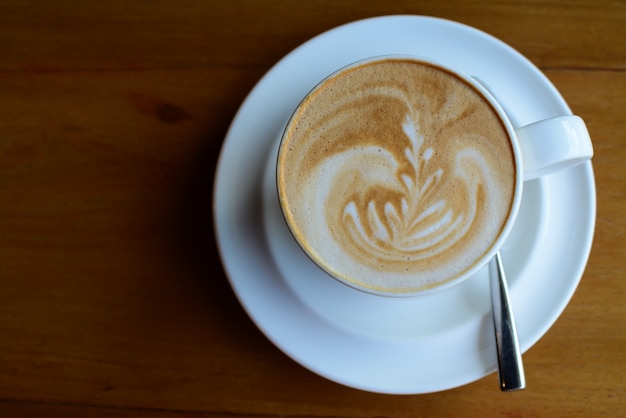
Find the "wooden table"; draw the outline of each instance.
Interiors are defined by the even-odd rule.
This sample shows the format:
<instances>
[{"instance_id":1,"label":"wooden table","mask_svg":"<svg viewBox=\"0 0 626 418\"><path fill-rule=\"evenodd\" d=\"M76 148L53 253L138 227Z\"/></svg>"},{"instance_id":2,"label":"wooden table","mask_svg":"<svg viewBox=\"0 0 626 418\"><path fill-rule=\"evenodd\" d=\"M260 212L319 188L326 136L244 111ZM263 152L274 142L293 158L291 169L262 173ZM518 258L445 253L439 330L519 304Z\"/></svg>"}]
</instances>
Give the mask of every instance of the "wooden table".
<instances>
[{"instance_id":1,"label":"wooden table","mask_svg":"<svg viewBox=\"0 0 626 418\"><path fill-rule=\"evenodd\" d=\"M80 1L45 2L0 0L0 417L106 417L399 416L556 417L624 416L626 380L626 251L626 2L589 0L505 2L425 1L230 1L187 0L178 2ZM556 324L525 355L528 389L510 394L499 393L495 374L460 388L428 395L398 396L361 392L323 379L290 360L261 334L244 312L231 291L217 254L211 218L211 191L217 157L228 127L248 91L277 60L306 40L332 27L362 18L390 14L436 15L474 26L502 39L533 61L555 84L575 112L585 118L594 141L598 207L595 239L589 263L576 294Z\"/></svg>"}]
</instances>

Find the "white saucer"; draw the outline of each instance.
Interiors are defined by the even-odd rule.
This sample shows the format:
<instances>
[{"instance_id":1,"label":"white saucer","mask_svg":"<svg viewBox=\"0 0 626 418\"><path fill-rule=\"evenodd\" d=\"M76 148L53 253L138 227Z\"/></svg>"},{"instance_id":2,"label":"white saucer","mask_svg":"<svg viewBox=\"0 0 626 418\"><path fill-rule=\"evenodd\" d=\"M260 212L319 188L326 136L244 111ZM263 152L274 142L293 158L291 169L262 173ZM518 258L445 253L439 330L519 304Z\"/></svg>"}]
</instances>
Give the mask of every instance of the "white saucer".
<instances>
[{"instance_id":1,"label":"white saucer","mask_svg":"<svg viewBox=\"0 0 626 418\"><path fill-rule=\"evenodd\" d=\"M214 193L214 218L218 245L229 280L244 309L267 337L287 355L316 373L347 386L380 393L413 394L445 390L474 381L496 370L496 355L491 318L488 279L484 270L452 290L414 299L395 299L378 297L355 291L326 276L302 253L284 225L276 199L272 173L277 138L295 106L312 87L331 71L365 57L388 54L409 54L431 57L480 78L503 104L514 125L519 126L548 117L571 113L563 98L545 76L524 57L500 41L473 28L445 20L414 16L390 16L359 21L333 29L300 46L275 65L260 81L245 100L230 127L217 168ZM582 276L590 251L595 223L595 186L591 162L525 184L520 214L503 253L522 350L526 351L543 336L568 304Z\"/></svg>"}]
</instances>

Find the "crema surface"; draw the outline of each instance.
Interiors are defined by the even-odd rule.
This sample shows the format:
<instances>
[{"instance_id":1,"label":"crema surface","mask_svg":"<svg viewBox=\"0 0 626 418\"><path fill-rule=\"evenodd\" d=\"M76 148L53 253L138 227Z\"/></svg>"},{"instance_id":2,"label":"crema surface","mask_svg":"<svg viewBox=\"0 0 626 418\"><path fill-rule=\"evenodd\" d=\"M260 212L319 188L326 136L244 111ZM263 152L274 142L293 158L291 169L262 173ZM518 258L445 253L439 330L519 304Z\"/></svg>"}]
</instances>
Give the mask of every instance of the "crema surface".
<instances>
[{"instance_id":1,"label":"crema surface","mask_svg":"<svg viewBox=\"0 0 626 418\"><path fill-rule=\"evenodd\" d=\"M395 292L413 291L435 286L461 276L492 248L507 220L513 204L515 184L515 159L507 132L495 110L475 89L453 74L427 64L407 59L391 59L361 64L334 75L321 84L303 101L287 126L279 152L277 174L279 196L285 217L297 241L321 267L334 276L372 289Z\"/></svg>"}]
</instances>

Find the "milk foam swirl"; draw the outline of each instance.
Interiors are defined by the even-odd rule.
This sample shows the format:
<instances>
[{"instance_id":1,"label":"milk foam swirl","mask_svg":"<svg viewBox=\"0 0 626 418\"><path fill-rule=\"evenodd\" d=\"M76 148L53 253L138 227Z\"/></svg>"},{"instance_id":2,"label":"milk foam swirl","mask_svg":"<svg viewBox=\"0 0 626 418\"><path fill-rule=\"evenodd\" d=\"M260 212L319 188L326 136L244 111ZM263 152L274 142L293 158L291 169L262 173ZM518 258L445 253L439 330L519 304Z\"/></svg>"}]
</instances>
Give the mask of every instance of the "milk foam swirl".
<instances>
[{"instance_id":1,"label":"milk foam swirl","mask_svg":"<svg viewBox=\"0 0 626 418\"><path fill-rule=\"evenodd\" d=\"M468 194L463 199L468 205L459 208L449 202L446 196L432 199L433 191L441 186L444 169L440 167L427 176L422 175L434 152L432 148L423 149L423 140L414 122L408 114L402 129L410 140L410 147L405 148L404 156L410 165L412 173L408 174L399 173L400 162L396 161L389 165L396 168L396 172L381 173L386 177L383 184L368 183L370 188L379 186L393 189L400 193L399 208L391 201L377 201L375 197L367 202L366 209L359 208L356 200L350 200L344 207L342 219L352 242L365 253L369 253L373 257L400 261L408 259L417 260L435 256L455 244L464 237L477 216L477 202L480 198L479 184L487 185L486 189L491 189L489 179L485 174L486 163L482 157L471 149L463 149L457 154L456 167L461 171L467 164L480 168L478 179L474 176L464 177L461 172L459 178L466 182L464 192ZM363 149L355 152L370 153L380 153L381 149ZM388 179L394 179L398 182L391 185Z\"/></svg>"},{"instance_id":2,"label":"milk foam swirl","mask_svg":"<svg viewBox=\"0 0 626 418\"><path fill-rule=\"evenodd\" d=\"M425 66L417 68L401 61L384 69L378 65L361 67L349 77L341 75L323 85L304 102L288 128L279 159L278 182L282 205L295 236L319 264L334 275L375 288L388 289L420 288L448 280L460 274L488 250L501 230L511 207L514 179L514 162L506 133L493 109L473 90L450 74Z\"/></svg>"}]
</instances>

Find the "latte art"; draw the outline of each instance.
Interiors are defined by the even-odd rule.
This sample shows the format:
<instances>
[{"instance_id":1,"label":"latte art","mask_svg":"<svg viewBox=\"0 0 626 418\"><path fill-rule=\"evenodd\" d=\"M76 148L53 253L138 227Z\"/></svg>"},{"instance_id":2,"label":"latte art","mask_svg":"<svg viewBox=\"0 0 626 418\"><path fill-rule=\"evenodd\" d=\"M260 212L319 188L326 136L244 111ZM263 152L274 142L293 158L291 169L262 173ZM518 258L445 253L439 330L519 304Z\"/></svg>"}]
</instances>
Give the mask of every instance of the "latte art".
<instances>
[{"instance_id":1,"label":"latte art","mask_svg":"<svg viewBox=\"0 0 626 418\"><path fill-rule=\"evenodd\" d=\"M444 251L455 244L466 235L477 214L476 202L481 200L479 185L490 183L484 172L486 163L482 157L468 148L461 151L457 156L456 167L461 170L467 165L477 167L479 178L459 176L462 188L460 192L469 194L463 199L469 204L460 208L456 207L445 197L432 199L432 196L441 185L444 174L443 168L438 168L431 174L422 179L422 175L434 152L432 147L422 151L423 140L412 120L408 119L402 127L411 143L411 147L405 149L405 156L411 168L411 174L398 174L400 162L395 161L396 172L386 173L384 184L368 183L370 188L380 187L389 189L389 179L396 179L397 183L392 189L400 195L398 201L377 201L375 196L367 202L366 207L359 208L356 200L349 201L344 207L342 224L354 245L373 257L392 260L396 263L408 259L412 261L432 257ZM368 150L363 149L357 152L371 153L380 152L380 149Z\"/></svg>"},{"instance_id":2,"label":"latte art","mask_svg":"<svg viewBox=\"0 0 626 418\"><path fill-rule=\"evenodd\" d=\"M366 64L345 71L327 80L307 97L290 122L283 138L277 172L281 205L294 236L316 262L332 275L367 287L388 291L407 291L433 286L460 276L490 250L505 224L512 205L515 177L515 162L507 133L496 113L477 91L450 73L415 61L395 59Z\"/></svg>"}]
</instances>

